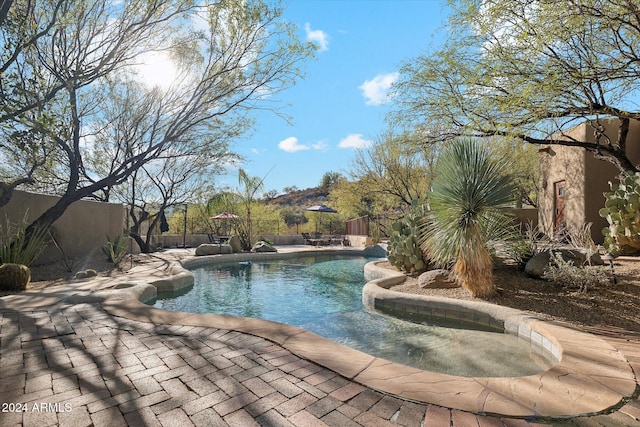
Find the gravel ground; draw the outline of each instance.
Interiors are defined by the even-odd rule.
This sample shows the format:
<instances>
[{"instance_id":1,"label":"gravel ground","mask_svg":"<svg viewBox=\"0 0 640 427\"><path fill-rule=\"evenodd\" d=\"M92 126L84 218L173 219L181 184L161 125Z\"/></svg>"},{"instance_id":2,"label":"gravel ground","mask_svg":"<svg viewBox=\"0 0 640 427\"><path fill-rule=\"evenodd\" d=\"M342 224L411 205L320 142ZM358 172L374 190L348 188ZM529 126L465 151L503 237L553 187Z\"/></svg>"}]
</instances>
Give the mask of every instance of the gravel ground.
<instances>
[{"instance_id":1,"label":"gravel ground","mask_svg":"<svg viewBox=\"0 0 640 427\"><path fill-rule=\"evenodd\" d=\"M516 265L498 265L494 271L497 293L484 301L535 313L540 317L550 320L564 321L583 326L612 329L624 329L628 331L640 332L640 259L636 261L615 261L614 268L618 284L608 283L589 288L586 293L563 287L544 280L534 279L526 275ZM470 292L463 288L443 289L421 289L416 279L409 277L406 282L390 289L395 291L426 295L431 295L470 300L474 300ZM609 266L602 266L607 272L611 276Z\"/></svg>"}]
</instances>

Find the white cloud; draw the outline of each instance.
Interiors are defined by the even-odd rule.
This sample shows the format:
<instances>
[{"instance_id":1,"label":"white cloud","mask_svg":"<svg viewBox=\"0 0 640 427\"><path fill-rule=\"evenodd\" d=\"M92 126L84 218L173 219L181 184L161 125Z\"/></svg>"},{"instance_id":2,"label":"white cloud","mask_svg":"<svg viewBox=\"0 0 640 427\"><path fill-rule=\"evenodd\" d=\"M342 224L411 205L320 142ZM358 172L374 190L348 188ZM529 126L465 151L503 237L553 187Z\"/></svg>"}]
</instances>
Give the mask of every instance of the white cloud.
<instances>
[{"instance_id":1,"label":"white cloud","mask_svg":"<svg viewBox=\"0 0 640 427\"><path fill-rule=\"evenodd\" d=\"M321 151L327 151L329 148L328 144L327 144L324 139L313 144L312 145L311 147L316 150Z\"/></svg>"},{"instance_id":2,"label":"white cloud","mask_svg":"<svg viewBox=\"0 0 640 427\"><path fill-rule=\"evenodd\" d=\"M380 74L370 80L366 80L359 88L366 99L366 105L382 105L390 100L388 92L392 85L399 77L399 72L392 72L394 73Z\"/></svg>"},{"instance_id":3,"label":"white cloud","mask_svg":"<svg viewBox=\"0 0 640 427\"><path fill-rule=\"evenodd\" d=\"M321 30L312 30L309 23L305 23L305 28L307 40L313 43L318 46L318 50L323 51L328 50L328 34Z\"/></svg>"},{"instance_id":4,"label":"white cloud","mask_svg":"<svg viewBox=\"0 0 640 427\"><path fill-rule=\"evenodd\" d=\"M339 148L352 149L359 149L366 148L370 147L373 143L373 141L364 139L362 134L350 134L345 138L341 140L338 146Z\"/></svg>"},{"instance_id":5,"label":"white cloud","mask_svg":"<svg viewBox=\"0 0 640 427\"><path fill-rule=\"evenodd\" d=\"M311 148L306 145L298 143L298 139L295 137L290 137L278 142L278 146L281 150L292 153L303 150L307 150Z\"/></svg>"}]
</instances>

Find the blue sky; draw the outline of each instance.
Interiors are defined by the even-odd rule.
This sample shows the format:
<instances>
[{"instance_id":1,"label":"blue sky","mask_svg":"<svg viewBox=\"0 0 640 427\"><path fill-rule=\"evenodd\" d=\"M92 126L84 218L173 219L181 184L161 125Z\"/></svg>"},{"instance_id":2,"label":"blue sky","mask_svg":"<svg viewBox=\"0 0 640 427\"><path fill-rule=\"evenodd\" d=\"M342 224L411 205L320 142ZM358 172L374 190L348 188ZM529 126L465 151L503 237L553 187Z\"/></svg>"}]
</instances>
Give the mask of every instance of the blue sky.
<instances>
[{"instance_id":1,"label":"blue sky","mask_svg":"<svg viewBox=\"0 0 640 427\"><path fill-rule=\"evenodd\" d=\"M285 19L298 25L300 39L312 41L320 47L315 58L307 64L305 78L277 97L290 106L283 111L291 117L291 124L269 112L259 113L254 131L248 137L238 141L232 148L247 160L243 167L250 176L266 176L264 191L275 190L280 192L286 187L295 186L301 189L317 186L326 172L333 171L348 175L348 169L357 149L365 147L377 138L386 128L384 119L389 107L386 89L396 76L401 62L428 51L444 39L443 28L446 18L446 10L440 0L289 0L284 15ZM237 171L231 171L229 175L218 178L218 185L237 187Z\"/></svg>"}]
</instances>

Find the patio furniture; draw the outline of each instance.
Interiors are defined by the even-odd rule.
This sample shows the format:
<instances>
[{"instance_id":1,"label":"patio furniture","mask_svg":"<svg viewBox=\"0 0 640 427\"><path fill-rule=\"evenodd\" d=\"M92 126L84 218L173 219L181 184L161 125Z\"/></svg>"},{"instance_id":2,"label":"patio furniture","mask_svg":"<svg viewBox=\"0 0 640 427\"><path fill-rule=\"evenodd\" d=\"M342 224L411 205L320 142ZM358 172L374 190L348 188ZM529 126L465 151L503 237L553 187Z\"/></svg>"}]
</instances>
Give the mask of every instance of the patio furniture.
<instances>
[{"instance_id":1,"label":"patio furniture","mask_svg":"<svg viewBox=\"0 0 640 427\"><path fill-rule=\"evenodd\" d=\"M301 233L302 236L304 240L304 243L307 244L312 245L312 239L309 233Z\"/></svg>"},{"instance_id":2,"label":"patio furniture","mask_svg":"<svg viewBox=\"0 0 640 427\"><path fill-rule=\"evenodd\" d=\"M226 236L218 235L212 233L208 233L208 238L210 243L219 244L223 244L227 242L230 238L230 236Z\"/></svg>"},{"instance_id":3,"label":"patio furniture","mask_svg":"<svg viewBox=\"0 0 640 427\"><path fill-rule=\"evenodd\" d=\"M330 238L329 242L332 246L334 244L338 245L345 246L345 240L344 236L340 235L335 235Z\"/></svg>"}]
</instances>

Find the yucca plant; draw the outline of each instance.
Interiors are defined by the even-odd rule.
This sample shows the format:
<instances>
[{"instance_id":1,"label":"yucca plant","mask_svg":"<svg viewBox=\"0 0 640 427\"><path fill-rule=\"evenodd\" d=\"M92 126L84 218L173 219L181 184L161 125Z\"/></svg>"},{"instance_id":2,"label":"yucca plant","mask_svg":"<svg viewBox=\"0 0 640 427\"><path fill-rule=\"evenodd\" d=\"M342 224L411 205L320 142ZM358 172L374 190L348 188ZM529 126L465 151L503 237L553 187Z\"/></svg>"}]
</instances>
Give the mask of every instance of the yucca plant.
<instances>
[{"instance_id":1,"label":"yucca plant","mask_svg":"<svg viewBox=\"0 0 640 427\"><path fill-rule=\"evenodd\" d=\"M489 149L472 140L461 139L455 141L445 150L440 158L431 196L431 218L421 230L421 242L433 262L440 267L451 268L452 275L460 285L466 288L476 297L488 297L496 290L493 283L493 262L490 252L490 243L502 239L512 232L513 228L509 217L502 208L512 200L513 185L508 173L510 165L500 159L493 158Z\"/></svg>"}]
</instances>

